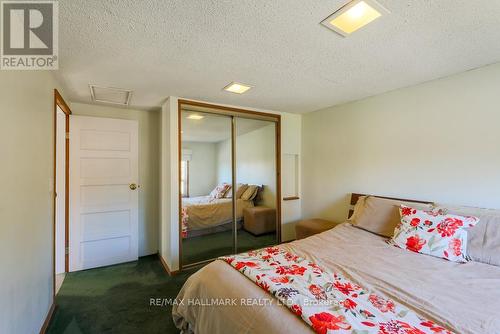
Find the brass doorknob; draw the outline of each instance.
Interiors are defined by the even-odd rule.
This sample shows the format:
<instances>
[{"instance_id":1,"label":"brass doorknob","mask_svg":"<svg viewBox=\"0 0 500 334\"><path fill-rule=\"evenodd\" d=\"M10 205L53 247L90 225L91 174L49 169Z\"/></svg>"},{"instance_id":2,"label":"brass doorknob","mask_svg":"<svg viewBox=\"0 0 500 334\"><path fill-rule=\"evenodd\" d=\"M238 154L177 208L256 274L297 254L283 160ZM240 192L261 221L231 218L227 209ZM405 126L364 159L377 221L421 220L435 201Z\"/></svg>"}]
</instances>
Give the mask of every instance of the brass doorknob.
<instances>
[{"instance_id":1,"label":"brass doorknob","mask_svg":"<svg viewBox=\"0 0 500 334\"><path fill-rule=\"evenodd\" d=\"M138 188L137 184L133 183L129 185L129 188L132 190L136 190Z\"/></svg>"}]
</instances>

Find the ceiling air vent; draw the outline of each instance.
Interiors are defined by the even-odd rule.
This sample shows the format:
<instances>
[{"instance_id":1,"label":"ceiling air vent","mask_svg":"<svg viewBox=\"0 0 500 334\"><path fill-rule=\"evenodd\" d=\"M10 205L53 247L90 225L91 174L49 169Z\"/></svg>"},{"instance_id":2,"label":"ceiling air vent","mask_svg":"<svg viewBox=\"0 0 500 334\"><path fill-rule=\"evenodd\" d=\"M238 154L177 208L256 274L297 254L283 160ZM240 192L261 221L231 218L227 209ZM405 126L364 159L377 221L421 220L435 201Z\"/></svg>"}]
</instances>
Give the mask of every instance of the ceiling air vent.
<instances>
[{"instance_id":1,"label":"ceiling air vent","mask_svg":"<svg viewBox=\"0 0 500 334\"><path fill-rule=\"evenodd\" d=\"M98 102L127 106L129 105L132 94L132 90L121 89L119 88L105 87L89 84L92 100Z\"/></svg>"}]
</instances>

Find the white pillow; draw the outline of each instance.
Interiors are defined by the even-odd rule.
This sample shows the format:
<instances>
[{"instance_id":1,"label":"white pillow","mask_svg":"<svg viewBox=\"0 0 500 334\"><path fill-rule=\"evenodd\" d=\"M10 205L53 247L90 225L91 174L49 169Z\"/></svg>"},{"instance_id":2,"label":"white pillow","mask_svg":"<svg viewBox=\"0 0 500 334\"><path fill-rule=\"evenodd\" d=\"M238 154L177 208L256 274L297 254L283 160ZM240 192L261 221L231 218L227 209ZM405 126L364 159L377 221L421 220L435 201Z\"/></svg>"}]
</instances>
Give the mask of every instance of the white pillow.
<instances>
[{"instance_id":1,"label":"white pillow","mask_svg":"<svg viewBox=\"0 0 500 334\"><path fill-rule=\"evenodd\" d=\"M228 183L224 183L222 184L217 186L209 195L210 199L219 199L224 198L225 194L231 189L231 185L227 184Z\"/></svg>"}]
</instances>

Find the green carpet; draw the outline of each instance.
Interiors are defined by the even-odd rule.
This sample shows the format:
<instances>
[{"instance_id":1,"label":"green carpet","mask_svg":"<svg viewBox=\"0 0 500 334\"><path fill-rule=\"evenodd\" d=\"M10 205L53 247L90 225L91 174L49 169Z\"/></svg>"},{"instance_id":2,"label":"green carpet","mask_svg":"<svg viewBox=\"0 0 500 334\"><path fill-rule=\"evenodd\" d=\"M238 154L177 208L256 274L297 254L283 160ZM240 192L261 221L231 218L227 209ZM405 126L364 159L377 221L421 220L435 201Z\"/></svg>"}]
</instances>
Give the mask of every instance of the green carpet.
<instances>
[{"instance_id":1,"label":"green carpet","mask_svg":"<svg viewBox=\"0 0 500 334\"><path fill-rule=\"evenodd\" d=\"M63 284L56 298L57 308L48 330L48 334L127 333L180 333L173 323L170 306L150 306L150 298L175 298L187 278L200 268L191 269L171 277L166 274L157 256L142 257L137 261L133 262L67 274ZM184 259L191 263L232 253L232 233L229 231L185 240ZM257 237L241 229L238 233L239 252L275 244L275 234L269 234Z\"/></svg>"},{"instance_id":2,"label":"green carpet","mask_svg":"<svg viewBox=\"0 0 500 334\"><path fill-rule=\"evenodd\" d=\"M150 298L175 298L187 278L198 269L193 269L171 277L165 273L157 256L142 257L138 261L118 265L67 274L63 284L56 298L57 309L48 331L50 334L109 333L179 333L172 321L171 307L150 306Z\"/></svg>"},{"instance_id":3,"label":"green carpet","mask_svg":"<svg viewBox=\"0 0 500 334\"><path fill-rule=\"evenodd\" d=\"M224 232L214 233L198 237L194 237L183 239L182 263L185 265L215 258L233 253L233 240L232 231L226 231ZM255 236L248 232L242 229L238 230L238 248L236 253L240 253L253 249L257 249L276 244L276 237L275 233L266 234L259 236Z\"/></svg>"}]
</instances>

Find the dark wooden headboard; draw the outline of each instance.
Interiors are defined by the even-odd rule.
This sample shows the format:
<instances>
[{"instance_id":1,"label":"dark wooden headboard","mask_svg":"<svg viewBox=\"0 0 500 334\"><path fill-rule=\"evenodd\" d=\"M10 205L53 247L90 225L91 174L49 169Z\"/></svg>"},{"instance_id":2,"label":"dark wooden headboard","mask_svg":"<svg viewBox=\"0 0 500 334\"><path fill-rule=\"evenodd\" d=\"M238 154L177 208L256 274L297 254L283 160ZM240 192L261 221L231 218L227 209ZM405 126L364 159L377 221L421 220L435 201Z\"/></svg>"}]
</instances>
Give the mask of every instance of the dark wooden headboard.
<instances>
[{"instance_id":1,"label":"dark wooden headboard","mask_svg":"<svg viewBox=\"0 0 500 334\"><path fill-rule=\"evenodd\" d=\"M433 202L426 201L409 199L405 199L389 197L374 195L361 194L357 193L352 193L351 196L349 213L348 217L349 219L352 215L354 211L354 206L357 202L360 197L367 196L371 196L379 198L394 200L409 202L419 203L426 204L430 204Z\"/></svg>"}]
</instances>

